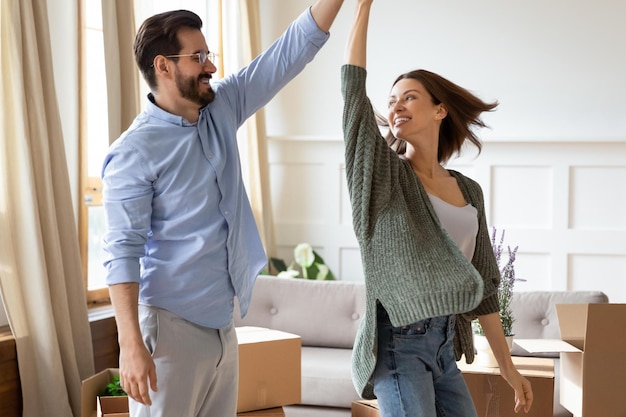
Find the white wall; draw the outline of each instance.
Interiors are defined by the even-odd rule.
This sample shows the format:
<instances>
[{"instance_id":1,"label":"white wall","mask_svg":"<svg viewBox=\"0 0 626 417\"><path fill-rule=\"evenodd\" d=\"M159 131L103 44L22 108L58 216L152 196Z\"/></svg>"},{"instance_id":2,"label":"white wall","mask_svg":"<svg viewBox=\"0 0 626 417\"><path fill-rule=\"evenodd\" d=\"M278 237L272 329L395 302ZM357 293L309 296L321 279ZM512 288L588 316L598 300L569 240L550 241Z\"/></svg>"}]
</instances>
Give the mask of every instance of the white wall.
<instances>
[{"instance_id":1,"label":"white wall","mask_svg":"<svg viewBox=\"0 0 626 417\"><path fill-rule=\"evenodd\" d=\"M500 100L499 110L484 117L492 129L479 132L486 143L483 153L476 159L473 151L449 165L479 180L485 192L490 225L507 231L506 243L520 246L516 264L518 275L528 280L518 284L518 290L568 290L597 289L605 291L614 302L626 302L626 159L626 103L622 97L626 91L625 27L620 20L626 13L626 2L581 0L542 2L535 0L515 3L492 0L478 1L417 2L413 0L378 1L374 3L369 35L368 94L376 107L382 108L393 79L400 73L417 67L432 70L471 90L486 100ZM340 71L347 34L352 20L354 1L347 0L331 32L331 38L314 62L266 107L272 199L279 256L291 260L293 245L305 241L312 243L341 280L362 280L360 255L351 227L350 209L343 171L343 146L341 140L341 118ZM311 2L303 0L263 0L261 7L263 23L262 44L267 45Z\"/></svg>"},{"instance_id":2,"label":"white wall","mask_svg":"<svg viewBox=\"0 0 626 417\"><path fill-rule=\"evenodd\" d=\"M430 69L475 92L486 100L497 99L501 104L498 111L484 118L493 129L480 132L486 143L484 154L474 161L457 162L459 169L475 176L485 188L492 226L507 229L508 243L521 245L517 272L530 280L519 284L519 289L603 289L615 301L626 302L626 223L621 213L625 213L626 155L626 76L626 25L621 24L626 12L625 1L601 0L567 0L508 2L497 0L431 2L410 0L376 0L371 19L368 92L375 106L383 108L391 83L399 73L416 68ZM272 196L280 256L291 259L291 250L298 242L307 241L315 245L341 280L362 279L360 256L352 231L342 163L340 71L347 34L352 21L354 0L346 0L326 46L304 72L282 91L266 109L271 165ZM76 28L76 11L69 3L56 8L56 0L50 2L51 39L55 63L64 61L63 71L54 73L63 106L61 112L71 179L77 179L78 167L70 162L77 159L77 92L71 88L76 59L75 40L65 28ZM262 23L262 44L269 45L313 0L260 0ZM315 192L301 193L301 184L308 184ZM0 325L7 324L0 307ZM542 204L531 204L539 194ZM516 197L524 202L520 205L512 204Z\"/></svg>"}]
</instances>

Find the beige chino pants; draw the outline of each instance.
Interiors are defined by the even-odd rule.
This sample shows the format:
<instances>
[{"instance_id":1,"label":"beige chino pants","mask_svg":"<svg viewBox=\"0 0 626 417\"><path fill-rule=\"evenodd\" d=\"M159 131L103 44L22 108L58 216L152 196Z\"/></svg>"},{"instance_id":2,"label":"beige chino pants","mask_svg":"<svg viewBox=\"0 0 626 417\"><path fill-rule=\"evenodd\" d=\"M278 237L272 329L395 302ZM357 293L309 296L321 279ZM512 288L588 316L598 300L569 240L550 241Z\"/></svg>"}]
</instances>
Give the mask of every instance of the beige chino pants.
<instances>
[{"instance_id":1,"label":"beige chino pants","mask_svg":"<svg viewBox=\"0 0 626 417\"><path fill-rule=\"evenodd\" d=\"M200 326L183 319L166 310L148 306L139 305L139 320L144 342L153 357L156 367L158 392L150 391L152 406L148 407L133 400L129 400L131 417L236 417L238 378L238 343L233 323L222 329L212 329Z\"/></svg>"}]
</instances>

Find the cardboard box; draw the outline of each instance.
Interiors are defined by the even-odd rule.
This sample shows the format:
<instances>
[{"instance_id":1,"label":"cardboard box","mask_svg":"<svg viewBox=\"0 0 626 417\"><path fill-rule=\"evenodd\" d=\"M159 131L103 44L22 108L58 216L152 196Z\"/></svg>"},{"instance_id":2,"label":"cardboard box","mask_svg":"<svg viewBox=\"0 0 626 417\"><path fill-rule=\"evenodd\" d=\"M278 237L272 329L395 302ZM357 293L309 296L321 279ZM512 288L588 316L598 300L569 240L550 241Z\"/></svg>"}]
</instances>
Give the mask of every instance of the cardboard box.
<instances>
[{"instance_id":1,"label":"cardboard box","mask_svg":"<svg viewBox=\"0 0 626 417\"><path fill-rule=\"evenodd\" d=\"M514 391L501 376L498 368L476 366L466 364L464 358L456 364L462 372L471 394L479 417L520 417L514 411ZM534 402L531 410L528 414L521 412L526 417L541 417L552 416L553 412L554 380L554 360L546 358L513 357L513 361L520 373L530 380L533 386ZM380 417L377 400L361 400L352 402L352 417Z\"/></svg>"},{"instance_id":2,"label":"cardboard box","mask_svg":"<svg viewBox=\"0 0 626 417\"><path fill-rule=\"evenodd\" d=\"M239 413L301 403L301 340L300 336L280 331L256 327L240 327L236 329L239 342L239 387L237 411Z\"/></svg>"},{"instance_id":3,"label":"cardboard box","mask_svg":"<svg viewBox=\"0 0 626 417\"><path fill-rule=\"evenodd\" d=\"M128 397L122 396L99 396L97 402L97 410L96 417L129 417L129 408Z\"/></svg>"},{"instance_id":4,"label":"cardboard box","mask_svg":"<svg viewBox=\"0 0 626 417\"><path fill-rule=\"evenodd\" d=\"M473 364L466 364L464 357L457 364L463 375L471 394L479 417L511 417L521 415L514 412L515 400L514 391L502 377L499 368L484 367ZM534 400L531 409L527 414L522 411L519 412L527 417L539 417L552 416L554 399L554 360L547 358L523 357L512 357L514 363L519 372L532 383Z\"/></svg>"},{"instance_id":5,"label":"cardboard box","mask_svg":"<svg viewBox=\"0 0 626 417\"><path fill-rule=\"evenodd\" d=\"M562 340L518 340L514 342L531 353L542 352L560 352L560 403L577 417L624 417L626 413L626 402L623 397L626 390L626 304L562 304L556 306Z\"/></svg>"},{"instance_id":6,"label":"cardboard box","mask_svg":"<svg viewBox=\"0 0 626 417\"><path fill-rule=\"evenodd\" d=\"M113 378L119 374L117 369L108 368L86 379L82 382L81 397L81 417L92 417L96 416L101 417L129 417L128 402L128 397L100 397L99 394L105 390L107 384L113 380Z\"/></svg>"},{"instance_id":7,"label":"cardboard box","mask_svg":"<svg viewBox=\"0 0 626 417\"><path fill-rule=\"evenodd\" d=\"M239 342L239 388L237 413L260 410L267 413L262 415L272 416L267 409L300 403L301 399L301 337L289 333L257 327L241 327L236 329ZM118 370L110 368L98 373L82 382L82 396L81 417L100 417L102 412L107 417L128 417L128 399L124 397L110 397L98 398L98 394L104 390L107 384L118 374Z\"/></svg>"},{"instance_id":8,"label":"cardboard box","mask_svg":"<svg viewBox=\"0 0 626 417\"><path fill-rule=\"evenodd\" d=\"M237 417L285 417L284 409L281 407L276 408L246 412L237 414Z\"/></svg>"},{"instance_id":9,"label":"cardboard box","mask_svg":"<svg viewBox=\"0 0 626 417\"><path fill-rule=\"evenodd\" d=\"M380 417L377 400L360 400L358 401L353 401L351 407L351 417Z\"/></svg>"}]
</instances>

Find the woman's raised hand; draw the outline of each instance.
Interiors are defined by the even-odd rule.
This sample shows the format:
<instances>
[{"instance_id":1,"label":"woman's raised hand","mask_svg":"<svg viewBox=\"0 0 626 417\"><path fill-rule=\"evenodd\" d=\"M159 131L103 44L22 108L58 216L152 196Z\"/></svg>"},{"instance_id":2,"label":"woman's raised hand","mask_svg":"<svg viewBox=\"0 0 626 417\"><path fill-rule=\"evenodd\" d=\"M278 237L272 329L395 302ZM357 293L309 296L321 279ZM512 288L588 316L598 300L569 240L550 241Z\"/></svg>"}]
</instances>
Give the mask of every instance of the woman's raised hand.
<instances>
[{"instance_id":1,"label":"woman's raised hand","mask_svg":"<svg viewBox=\"0 0 626 417\"><path fill-rule=\"evenodd\" d=\"M366 56L367 34L370 12L373 0L357 0L356 4L354 21L348 40L346 51L346 63L349 64L366 68Z\"/></svg>"}]
</instances>

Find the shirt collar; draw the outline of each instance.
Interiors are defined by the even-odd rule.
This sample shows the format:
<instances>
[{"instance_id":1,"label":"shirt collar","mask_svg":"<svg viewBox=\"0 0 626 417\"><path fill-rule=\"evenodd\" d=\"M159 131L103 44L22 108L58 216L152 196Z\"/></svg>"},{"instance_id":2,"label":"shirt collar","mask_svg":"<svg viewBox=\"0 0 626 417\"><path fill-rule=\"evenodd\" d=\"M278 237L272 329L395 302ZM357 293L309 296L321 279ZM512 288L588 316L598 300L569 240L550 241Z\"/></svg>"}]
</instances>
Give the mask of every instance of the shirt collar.
<instances>
[{"instance_id":1,"label":"shirt collar","mask_svg":"<svg viewBox=\"0 0 626 417\"><path fill-rule=\"evenodd\" d=\"M151 116L168 123L175 124L181 126L195 126L197 123L191 123L183 117L181 116L170 113L164 110L157 105L154 97L152 93L148 93L147 97L148 99L148 103L145 110Z\"/></svg>"}]
</instances>

